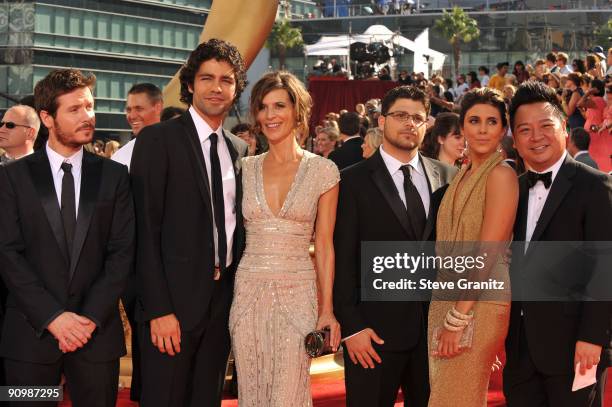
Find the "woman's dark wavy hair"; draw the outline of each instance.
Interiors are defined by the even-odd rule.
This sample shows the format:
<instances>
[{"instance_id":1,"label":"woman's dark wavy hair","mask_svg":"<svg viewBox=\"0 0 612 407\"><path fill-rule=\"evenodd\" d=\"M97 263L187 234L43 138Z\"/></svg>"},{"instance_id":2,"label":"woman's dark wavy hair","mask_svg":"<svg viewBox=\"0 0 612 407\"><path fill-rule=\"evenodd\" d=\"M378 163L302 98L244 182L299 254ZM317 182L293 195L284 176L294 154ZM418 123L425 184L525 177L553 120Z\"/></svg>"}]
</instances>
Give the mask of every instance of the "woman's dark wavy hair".
<instances>
[{"instance_id":1,"label":"woman's dark wavy hair","mask_svg":"<svg viewBox=\"0 0 612 407\"><path fill-rule=\"evenodd\" d=\"M235 101L239 98L246 86L246 69L241 55L236 47L225 41L217 39L211 39L199 45L190 55L187 61L181 69L179 77L181 85L180 100L188 105L192 105L193 95L189 90L190 85L193 87L195 76L200 67L203 62L213 59L226 62L233 67L236 83Z\"/></svg>"},{"instance_id":2,"label":"woman's dark wavy hair","mask_svg":"<svg viewBox=\"0 0 612 407\"><path fill-rule=\"evenodd\" d=\"M461 128L463 125L467 111L476 105L481 104L489 105L496 108L499 112L502 126L506 128L508 123L507 114L507 107L502 94L498 90L489 88L476 88L465 93L461 102L460 117L459 119Z\"/></svg>"},{"instance_id":3,"label":"woman's dark wavy hair","mask_svg":"<svg viewBox=\"0 0 612 407\"><path fill-rule=\"evenodd\" d=\"M459 115L451 112L443 112L436 115L434 126L427 130L425 137L421 146L421 152L429 158L438 159L440 148L440 144L438 141L438 137L446 138L451 132L459 133L460 128L459 123Z\"/></svg>"}]
</instances>

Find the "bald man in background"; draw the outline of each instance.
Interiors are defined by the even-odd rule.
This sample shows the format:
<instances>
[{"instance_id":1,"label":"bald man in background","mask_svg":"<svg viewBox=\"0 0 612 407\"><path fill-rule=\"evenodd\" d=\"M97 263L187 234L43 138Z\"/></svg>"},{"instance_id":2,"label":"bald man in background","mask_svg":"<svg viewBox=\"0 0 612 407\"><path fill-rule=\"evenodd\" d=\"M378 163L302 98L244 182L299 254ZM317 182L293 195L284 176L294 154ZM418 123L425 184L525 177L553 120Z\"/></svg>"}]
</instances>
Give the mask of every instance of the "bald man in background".
<instances>
[{"instance_id":1,"label":"bald man in background","mask_svg":"<svg viewBox=\"0 0 612 407\"><path fill-rule=\"evenodd\" d=\"M40 126L40 120L36 112L32 107L24 105L15 105L8 109L5 113L2 119L0 129L0 146L5 152L0 158L0 165L4 165L9 162L31 154L34 150L34 145Z\"/></svg>"}]
</instances>

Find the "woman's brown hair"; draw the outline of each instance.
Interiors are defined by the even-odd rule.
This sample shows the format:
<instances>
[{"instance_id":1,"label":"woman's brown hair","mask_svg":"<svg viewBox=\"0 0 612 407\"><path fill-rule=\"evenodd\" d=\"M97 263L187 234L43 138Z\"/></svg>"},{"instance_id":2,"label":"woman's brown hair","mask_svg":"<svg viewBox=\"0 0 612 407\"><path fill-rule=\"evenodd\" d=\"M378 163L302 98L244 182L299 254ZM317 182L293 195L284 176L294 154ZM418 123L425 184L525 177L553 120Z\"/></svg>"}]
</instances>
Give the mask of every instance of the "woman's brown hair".
<instances>
[{"instance_id":1,"label":"woman's brown hair","mask_svg":"<svg viewBox=\"0 0 612 407\"><path fill-rule=\"evenodd\" d=\"M261 109L262 102L265 96L273 90L282 89L287 92L295 110L297 124L300 132L304 135L308 134L308 123L310 116L313 102L311 97L301 81L291 73L284 71L276 71L265 74L254 86L251 93L250 104L250 116L256 131L261 133L261 129L257 119L257 115Z\"/></svg>"}]
</instances>

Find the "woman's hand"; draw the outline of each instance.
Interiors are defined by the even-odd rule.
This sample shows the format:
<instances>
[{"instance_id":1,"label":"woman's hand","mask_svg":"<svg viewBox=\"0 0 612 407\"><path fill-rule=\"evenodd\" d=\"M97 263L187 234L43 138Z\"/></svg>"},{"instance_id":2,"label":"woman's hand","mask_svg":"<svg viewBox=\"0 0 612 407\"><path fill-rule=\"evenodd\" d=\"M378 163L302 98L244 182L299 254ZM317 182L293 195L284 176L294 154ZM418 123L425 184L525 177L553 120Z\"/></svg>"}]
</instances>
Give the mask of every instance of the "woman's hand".
<instances>
[{"instance_id":1,"label":"woman's hand","mask_svg":"<svg viewBox=\"0 0 612 407\"><path fill-rule=\"evenodd\" d=\"M445 328L441 328L438 334L438 346L437 351L432 352L435 355L444 358L451 358L460 354L462 350L459 345L460 340L464 330L456 331L450 331Z\"/></svg>"},{"instance_id":2,"label":"woman's hand","mask_svg":"<svg viewBox=\"0 0 612 407\"><path fill-rule=\"evenodd\" d=\"M334 312L323 312L319 317L316 328L316 330L321 330L327 327L330 329L330 344L332 348L333 352L336 352L340 344L341 337L340 326L333 313Z\"/></svg>"}]
</instances>

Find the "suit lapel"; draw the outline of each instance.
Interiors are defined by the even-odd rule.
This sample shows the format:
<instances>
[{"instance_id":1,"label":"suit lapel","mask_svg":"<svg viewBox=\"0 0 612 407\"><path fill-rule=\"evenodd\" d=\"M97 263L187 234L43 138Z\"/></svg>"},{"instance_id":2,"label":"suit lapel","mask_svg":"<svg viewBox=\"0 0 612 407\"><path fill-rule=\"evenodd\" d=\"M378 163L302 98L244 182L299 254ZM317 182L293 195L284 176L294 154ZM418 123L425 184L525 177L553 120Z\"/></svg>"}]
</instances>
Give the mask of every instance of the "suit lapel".
<instances>
[{"instance_id":1,"label":"suit lapel","mask_svg":"<svg viewBox=\"0 0 612 407\"><path fill-rule=\"evenodd\" d=\"M197 183L204 203L207 209L207 213L211 222L213 222L211 195L211 190L209 182L205 163L201 144L194 123L188 110L180 117L187 137L187 141L198 171Z\"/></svg>"},{"instance_id":2,"label":"suit lapel","mask_svg":"<svg viewBox=\"0 0 612 407\"><path fill-rule=\"evenodd\" d=\"M67 265L69 264L68 252L59 205L49 162L45 149L41 148L32 158L29 162L29 167L32 181L38 194L47 219L63 257Z\"/></svg>"},{"instance_id":3,"label":"suit lapel","mask_svg":"<svg viewBox=\"0 0 612 407\"><path fill-rule=\"evenodd\" d=\"M238 226L242 221L242 192L241 169L240 155L236 148L232 140L225 130L222 131L233 163L235 178L235 189L236 193L235 204L236 220ZM234 239L234 243L232 248L233 252L233 259L238 258L239 240L241 240L240 232L240 228L236 227L234 231L235 236L239 234L238 238Z\"/></svg>"},{"instance_id":4,"label":"suit lapel","mask_svg":"<svg viewBox=\"0 0 612 407\"><path fill-rule=\"evenodd\" d=\"M371 173L372 179L391 208L398 220L400 224L409 236L415 236L409 221L406 208L402 202L396 187L378 150L371 158Z\"/></svg>"},{"instance_id":5,"label":"suit lapel","mask_svg":"<svg viewBox=\"0 0 612 407\"><path fill-rule=\"evenodd\" d=\"M73 246L71 249L70 274L70 278L72 279L80 256L83 245L87 235L98 196L98 192L101 184L103 162L101 158L84 151L81 172L81 180L79 204Z\"/></svg>"},{"instance_id":6,"label":"suit lapel","mask_svg":"<svg viewBox=\"0 0 612 407\"><path fill-rule=\"evenodd\" d=\"M529 189L527 183L527 179L524 175L519 178L519 199L516 217L514 232L514 241L524 241L526 237L526 232L528 211L528 207Z\"/></svg>"},{"instance_id":7,"label":"suit lapel","mask_svg":"<svg viewBox=\"0 0 612 407\"><path fill-rule=\"evenodd\" d=\"M570 158L568 154L557 175L550 188L551 188L540 216L538 220L531 241L538 241L551 220L557 209L572 186L571 179L575 173L575 164L574 160Z\"/></svg>"},{"instance_id":8,"label":"suit lapel","mask_svg":"<svg viewBox=\"0 0 612 407\"><path fill-rule=\"evenodd\" d=\"M428 159L420 155L421 163L424 169L429 188L430 198L430 202L428 214L424 231L420 240L427 241L432 232L436 222L433 215L434 213L432 194L442 186L442 184L438 168Z\"/></svg>"}]
</instances>

